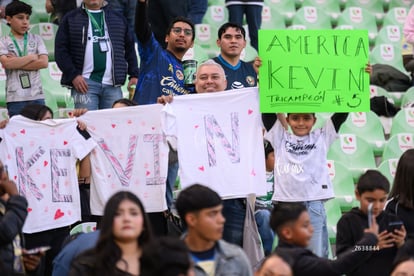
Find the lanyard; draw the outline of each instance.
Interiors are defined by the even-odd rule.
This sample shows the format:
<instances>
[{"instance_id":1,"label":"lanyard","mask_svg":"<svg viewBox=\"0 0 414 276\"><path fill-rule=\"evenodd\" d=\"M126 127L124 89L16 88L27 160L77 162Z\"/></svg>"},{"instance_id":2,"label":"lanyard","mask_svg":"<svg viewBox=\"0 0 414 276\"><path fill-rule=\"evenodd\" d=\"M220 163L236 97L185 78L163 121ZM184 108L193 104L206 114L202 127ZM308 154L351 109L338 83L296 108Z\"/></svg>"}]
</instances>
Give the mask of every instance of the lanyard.
<instances>
[{"instance_id":1,"label":"lanyard","mask_svg":"<svg viewBox=\"0 0 414 276\"><path fill-rule=\"evenodd\" d=\"M101 36L104 36L104 31L103 33L104 25L104 12L102 11L101 21L99 25L98 23L93 15L87 10L86 11L89 17L94 28L98 29Z\"/></svg>"},{"instance_id":2,"label":"lanyard","mask_svg":"<svg viewBox=\"0 0 414 276\"><path fill-rule=\"evenodd\" d=\"M20 57L27 55L27 31L24 35L24 45L23 54L13 34L10 32L9 36L10 36L15 46Z\"/></svg>"}]
</instances>

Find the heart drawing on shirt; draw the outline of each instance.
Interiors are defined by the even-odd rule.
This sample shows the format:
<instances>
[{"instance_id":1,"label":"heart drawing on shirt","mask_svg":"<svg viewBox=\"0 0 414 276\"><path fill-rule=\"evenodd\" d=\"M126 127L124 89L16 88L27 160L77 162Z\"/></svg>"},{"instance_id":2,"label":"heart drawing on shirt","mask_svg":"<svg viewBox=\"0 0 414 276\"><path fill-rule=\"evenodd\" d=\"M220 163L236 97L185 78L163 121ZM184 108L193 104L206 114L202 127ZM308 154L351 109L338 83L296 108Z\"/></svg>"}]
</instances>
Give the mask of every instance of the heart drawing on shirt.
<instances>
[{"instance_id":1,"label":"heart drawing on shirt","mask_svg":"<svg viewBox=\"0 0 414 276\"><path fill-rule=\"evenodd\" d=\"M113 124L111 125L113 129L114 128L116 127L116 124Z\"/></svg>"},{"instance_id":2,"label":"heart drawing on shirt","mask_svg":"<svg viewBox=\"0 0 414 276\"><path fill-rule=\"evenodd\" d=\"M56 220L64 216L64 212L61 211L61 209L57 209L55 213L54 218Z\"/></svg>"},{"instance_id":3,"label":"heart drawing on shirt","mask_svg":"<svg viewBox=\"0 0 414 276\"><path fill-rule=\"evenodd\" d=\"M197 129L199 126L198 124L193 127Z\"/></svg>"},{"instance_id":4,"label":"heart drawing on shirt","mask_svg":"<svg viewBox=\"0 0 414 276\"><path fill-rule=\"evenodd\" d=\"M67 145L69 143L67 141L63 141L63 145Z\"/></svg>"},{"instance_id":5,"label":"heart drawing on shirt","mask_svg":"<svg viewBox=\"0 0 414 276\"><path fill-rule=\"evenodd\" d=\"M27 208L27 211L30 213L32 210L32 208Z\"/></svg>"},{"instance_id":6,"label":"heart drawing on shirt","mask_svg":"<svg viewBox=\"0 0 414 276\"><path fill-rule=\"evenodd\" d=\"M48 164L48 161L45 160L43 164L45 168Z\"/></svg>"},{"instance_id":7,"label":"heart drawing on shirt","mask_svg":"<svg viewBox=\"0 0 414 276\"><path fill-rule=\"evenodd\" d=\"M25 134L25 129L23 129L21 130L20 131L21 134Z\"/></svg>"},{"instance_id":8,"label":"heart drawing on shirt","mask_svg":"<svg viewBox=\"0 0 414 276\"><path fill-rule=\"evenodd\" d=\"M205 172L204 171L204 166L200 166L199 168L198 166L198 170Z\"/></svg>"},{"instance_id":9,"label":"heart drawing on shirt","mask_svg":"<svg viewBox=\"0 0 414 276\"><path fill-rule=\"evenodd\" d=\"M254 112L253 111L252 109L248 109L248 115L250 115Z\"/></svg>"},{"instance_id":10,"label":"heart drawing on shirt","mask_svg":"<svg viewBox=\"0 0 414 276\"><path fill-rule=\"evenodd\" d=\"M146 171L146 176L149 176L150 175L150 171Z\"/></svg>"}]
</instances>

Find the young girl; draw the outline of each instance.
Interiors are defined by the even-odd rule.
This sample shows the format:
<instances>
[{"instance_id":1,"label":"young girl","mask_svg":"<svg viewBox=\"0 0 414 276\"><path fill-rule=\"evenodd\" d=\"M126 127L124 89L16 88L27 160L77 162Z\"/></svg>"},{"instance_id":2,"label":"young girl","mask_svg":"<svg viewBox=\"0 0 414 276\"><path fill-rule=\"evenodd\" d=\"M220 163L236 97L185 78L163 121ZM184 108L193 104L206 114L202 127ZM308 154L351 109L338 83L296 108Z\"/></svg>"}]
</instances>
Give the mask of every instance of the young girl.
<instances>
[{"instance_id":1,"label":"young girl","mask_svg":"<svg viewBox=\"0 0 414 276\"><path fill-rule=\"evenodd\" d=\"M389 195L389 201L386 206L386 210L393 214L397 215L403 222L407 232L407 237L414 237L414 219L413 221L414 213L414 149L408 149L400 158L398 163L394 180L393 186Z\"/></svg>"},{"instance_id":2,"label":"young girl","mask_svg":"<svg viewBox=\"0 0 414 276\"><path fill-rule=\"evenodd\" d=\"M142 247L151 241L152 235L149 222L142 204L138 197L130 192L122 191L113 195L108 201L105 207L101 223L100 235L95 248L89 250L78 256L73 263L69 275L126 275L128 276L140 274L140 266L139 259L142 254Z\"/></svg>"}]
</instances>

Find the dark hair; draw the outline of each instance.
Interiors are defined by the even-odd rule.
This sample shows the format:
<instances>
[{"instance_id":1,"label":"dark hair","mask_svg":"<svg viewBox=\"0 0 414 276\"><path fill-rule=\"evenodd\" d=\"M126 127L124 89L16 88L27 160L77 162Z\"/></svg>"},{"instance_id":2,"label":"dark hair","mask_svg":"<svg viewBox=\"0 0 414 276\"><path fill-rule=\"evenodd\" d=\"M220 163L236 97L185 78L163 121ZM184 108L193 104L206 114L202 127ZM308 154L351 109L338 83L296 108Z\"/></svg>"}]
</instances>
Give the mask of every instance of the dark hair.
<instances>
[{"instance_id":1,"label":"dark hair","mask_svg":"<svg viewBox=\"0 0 414 276\"><path fill-rule=\"evenodd\" d=\"M115 275L116 263L121 259L122 255L121 250L116 243L113 233L113 222L119 207L122 202L126 200L130 201L136 204L141 210L143 217L143 230L141 234L138 238L138 246L143 247L152 240L151 226L142 203L136 195L128 191L121 191L114 194L106 203L100 226L100 234L96 246L92 249L85 252L77 259L82 261L82 258L90 259L94 259L94 266L93 270L96 275Z\"/></svg>"},{"instance_id":2,"label":"dark hair","mask_svg":"<svg viewBox=\"0 0 414 276\"><path fill-rule=\"evenodd\" d=\"M191 20L187 18L182 16L179 16L173 19L168 27L166 34L169 35L175 23L179 22L183 22L189 25L191 25L190 26L192 30L192 41L194 41L195 37L195 28L194 24Z\"/></svg>"},{"instance_id":3,"label":"dark hair","mask_svg":"<svg viewBox=\"0 0 414 276\"><path fill-rule=\"evenodd\" d=\"M282 202L274 205L271 215L270 220L270 225L274 232L275 232L281 237L279 232L281 227L287 224L287 223L296 221L300 216L303 212L307 211L306 207L303 203L295 202Z\"/></svg>"},{"instance_id":4,"label":"dark hair","mask_svg":"<svg viewBox=\"0 0 414 276\"><path fill-rule=\"evenodd\" d=\"M360 195L364 193L365 192L372 192L376 190L381 190L387 192L385 193L389 193L390 185L388 179L378 171L374 170L367 170L359 179L356 185L356 189L357 191Z\"/></svg>"},{"instance_id":5,"label":"dark hair","mask_svg":"<svg viewBox=\"0 0 414 276\"><path fill-rule=\"evenodd\" d=\"M122 99L119 99L113 102L112 107L114 107L114 105L119 103L122 104L123 104L127 106L136 106L138 105L135 101L124 98L120 98Z\"/></svg>"},{"instance_id":6,"label":"dark hair","mask_svg":"<svg viewBox=\"0 0 414 276\"><path fill-rule=\"evenodd\" d=\"M235 28L236 30L240 30L241 33L244 39L246 39L246 32L244 28L240 25L236 23L230 22L226 23L225 23L219 28L218 33L218 39L221 39L222 35L226 32L227 29L231 28Z\"/></svg>"},{"instance_id":7,"label":"dark hair","mask_svg":"<svg viewBox=\"0 0 414 276\"><path fill-rule=\"evenodd\" d=\"M314 117L315 117L315 113L299 113L302 114L312 114L313 116ZM299 114L297 113L287 113L287 117L289 117L289 115L294 114Z\"/></svg>"},{"instance_id":8,"label":"dark hair","mask_svg":"<svg viewBox=\"0 0 414 276\"><path fill-rule=\"evenodd\" d=\"M30 119L39 121L42 120L42 119L47 112L50 112L53 118L53 112L48 106L40 104L28 104L20 111L20 115Z\"/></svg>"},{"instance_id":9,"label":"dark hair","mask_svg":"<svg viewBox=\"0 0 414 276\"><path fill-rule=\"evenodd\" d=\"M398 162L398 163L394 179L393 186L389 195L389 198L395 198L399 201L397 202L406 208L414 209L414 149L409 149L403 153Z\"/></svg>"},{"instance_id":10,"label":"dark hair","mask_svg":"<svg viewBox=\"0 0 414 276\"><path fill-rule=\"evenodd\" d=\"M411 239L406 240L404 244L398 251L393 263L392 271L394 271L397 266L402 263L406 261L414 261L414 240L413 238L409 238Z\"/></svg>"},{"instance_id":11,"label":"dark hair","mask_svg":"<svg viewBox=\"0 0 414 276\"><path fill-rule=\"evenodd\" d=\"M222 200L220 196L214 191L208 187L204 186L200 184L193 184L180 192L176 201L176 208L179 215L185 224L185 217L187 213L200 211L200 210L217 206L222 204Z\"/></svg>"},{"instance_id":12,"label":"dark hair","mask_svg":"<svg viewBox=\"0 0 414 276\"><path fill-rule=\"evenodd\" d=\"M265 158L267 159L269 154L275 151L274 150L274 149L271 144L268 140L264 140L264 144Z\"/></svg>"},{"instance_id":13,"label":"dark hair","mask_svg":"<svg viewBox=\"0 0 414 276\"><path fill-rule=\"evenodd\" d=\"M279 251L277 252L273 252L264 259L262 261L258 269L258 271L260 271L264 265L266 261L273 257L277 257L281 258L284 262L286 262L288 266L292 269L294 264L294 260L292 256L283 251Z\"/></svg>"},{"instance_id":14,"label":"dark hair","mask_svg":"<svg viewBox=\"0 0 414 276\"><path fill-rule=\"evenodd\" d=\"M169 276L186 275L191 266L191 261L189 251L183 240L173 237L164 236L159 238L148 244L143 248L141 259L140 257L141 276Z\"/></svg>"},{"instance_id":15,"label":"dark hair","mask_svg":"<svg viewBox=\"0 0 414 276\"><path fill-rule=\"evenodd\" d=\"M16 0L14 0L6 6L5 11L5 15L8 16L12 17L17 14L22 13L27 14L30 16L32 13L32 7L28 4L24 2Z\"/></svg>"}]
</instances>

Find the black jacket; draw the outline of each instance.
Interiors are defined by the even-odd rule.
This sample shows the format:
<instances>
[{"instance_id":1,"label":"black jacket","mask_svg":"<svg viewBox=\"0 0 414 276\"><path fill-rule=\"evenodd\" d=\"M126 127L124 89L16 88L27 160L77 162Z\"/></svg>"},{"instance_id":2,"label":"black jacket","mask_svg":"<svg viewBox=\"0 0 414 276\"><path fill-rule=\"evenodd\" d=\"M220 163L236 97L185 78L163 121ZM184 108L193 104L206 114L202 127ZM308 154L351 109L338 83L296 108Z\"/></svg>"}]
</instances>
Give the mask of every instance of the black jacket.
<instances>
[{"instance_id":1,"label":"black jacket","mask_svg":"<svg viewBox=\"0 0 414 276\"><path fill-rule=\"evenodd\" d=\"M61 84L64 86L72 87L72 81L77 75L82 75L86 45L88 37L89 18L82 3L82 7L76 9L71 11L65 15L59 25L55 41L55 56L56 62L62 73ZM129 29L127 21L123 15L115 11L106 4L103 9L110 39L109 43L112 45L112 75L115 86L121 86L125 84L127 74L131 77L138 77L139 72L137 58L134 43L133 32Z\"/></svg>"},{"instance_id":2,"label":"black jacket","mask_svg":"<svg viewBox=\"0 0 414 276\"><path fill-rule=\"evenodd\" d=\"M21 235L21 239L23 242L22 231L23 225L27 216L27 201L24 197L20 196L11 196L7 202L1 201L1 203L5 208L5 212L0 212L0 255L1 261L2 271L1 275L10 275L13 270L14 252L13 241L18 234Z\"/></svg>"},{"instance_id":3,"label":"black jacket","mask_svg":"<svg viewBox=\"0 0 414 276\"><path fill-rule=\"evenodd\" d=\"M390 275L393 260L397 252L397 247L388 248L379 250L377 247L371 248L364 247L356 248L355 244L364 236L364 229L368 228L368 220L367 215L362 212L357 206L348 212L344 214L338 222L337 225L336 252L338 256L340 256L349 249L363 250L367 249L372 251L371 257L365 261L362 265L347 275L361 275L365 276L370 275ZM387 229L388 223L391 221L395 221L399 220L397 217L384 211L376 218L379 229L379 233L380 233Z\"/></svg>"},{"instance_id":4,"label":"black jacket","mask_svg":"<svg viewBox=\"0 0 414 276\"><path fill-rule=\"evenodd\" d=\"M371 253L366 251L357 251L349 250L340 257L335 260L324 259L317 256L309 250L300 246L292 245L282 241L281 240L275 250L276 253L285 254L289 255L294 261L293 268L293 275L298 276L317 276L315 275L332 276L341 275L351 271L366 261L371 255ZM362 245L376 245L377 241L377 237L371 233L366 233L363 237L357 244ZM366 274L370 276L375 274Z\"/></svg>"}]
</instances>

